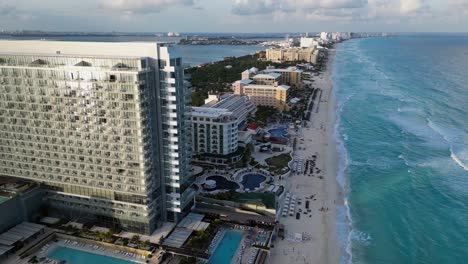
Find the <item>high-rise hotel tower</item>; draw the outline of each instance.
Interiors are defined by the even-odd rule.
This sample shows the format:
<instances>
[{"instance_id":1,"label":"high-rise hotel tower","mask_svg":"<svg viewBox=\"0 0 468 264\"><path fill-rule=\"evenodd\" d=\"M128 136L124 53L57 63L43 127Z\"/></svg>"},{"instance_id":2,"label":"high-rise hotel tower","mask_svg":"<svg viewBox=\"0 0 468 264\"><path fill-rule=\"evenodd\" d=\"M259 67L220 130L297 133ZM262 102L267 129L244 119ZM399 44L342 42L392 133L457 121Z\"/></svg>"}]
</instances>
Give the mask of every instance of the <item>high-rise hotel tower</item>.
<instances>
[{"instance_id":1,"label":"high-rise hotel tower","mask_svg":"<svg viewBox=\"0 0 468 264\"><path fill-rule=\"evenodd\" d=\"M190 148L190 126L186 103L187 97L183 82L183 71L180 59L170 45L155 43L109 43L42 41L0 41L0 175L29 179L40 183L48 193L46 201L50 214L61 214L72 219L93 219L109 225L116 225L128 230L149 234L163 221L175 221L190 205L195 191L191 188Z\"/></svg>"}]
</instances>

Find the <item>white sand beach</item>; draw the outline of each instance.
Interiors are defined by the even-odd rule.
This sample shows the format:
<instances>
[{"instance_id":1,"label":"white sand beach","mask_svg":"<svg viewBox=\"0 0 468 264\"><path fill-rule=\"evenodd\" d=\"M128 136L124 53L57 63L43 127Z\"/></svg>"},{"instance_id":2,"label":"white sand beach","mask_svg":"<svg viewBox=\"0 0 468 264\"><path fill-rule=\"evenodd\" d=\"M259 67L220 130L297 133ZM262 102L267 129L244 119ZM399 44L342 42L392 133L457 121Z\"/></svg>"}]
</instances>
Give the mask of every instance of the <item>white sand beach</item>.
<instances>
[{"instance_id":1,"label":"white sand beach","mask_svg":"<svg viewBox=\"0 0 468 264\"><path fill-rule=\"evenodd\" d=\"M295 173L283 180L287 192L291 192L291 197L297 197L294 216L280 217L280 223L285 225L285 240L279 238L271 252L270 262L275 264L294 263L315 263L319 264L330 263L339 263L340 255L336 232L336 206L342 202L341 192L336 180L338 157L335 140L333 137L335 117L335 101L332 91L332 84L331 79L332 65L335 54L335 50L329 50L329 59L326 71L319 75L314 77L314 87L320 88L322 92L319 103L317 98L310 121L303 130L302 136L298 137L298 149L295 153L296 159L303 159L303 169L307 168L307 173ZM309 201L311 211L304 214L306 201ZM300 219L296 219L296 214L301 208ZM299 234L303 235L302 241L296 238ZM314 164L313 173L309 172ZM305 165L308 159L309 166Z\"/></svg>"}]
</instances>

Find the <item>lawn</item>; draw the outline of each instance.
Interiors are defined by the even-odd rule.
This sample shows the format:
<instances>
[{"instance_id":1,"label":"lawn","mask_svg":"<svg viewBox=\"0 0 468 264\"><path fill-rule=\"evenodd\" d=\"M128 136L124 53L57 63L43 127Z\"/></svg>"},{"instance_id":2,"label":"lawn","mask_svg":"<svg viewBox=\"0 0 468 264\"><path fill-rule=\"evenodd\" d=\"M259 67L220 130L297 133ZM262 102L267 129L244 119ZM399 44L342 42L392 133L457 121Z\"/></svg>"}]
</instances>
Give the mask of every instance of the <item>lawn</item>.
<instances>
[{"instance_id":1,"label":"lawn","mask_svg":"<svg viewBox=\"0 0 468 264\"><path fill-rule=\"evenodd\" d=\"M288 166L288 164L291 160L292 159L289 153L285 153L283 154L266 159L265 161L268 165L272 167L276 167L283 168Z\"/></svg>"},{"instance_id":2,"label":"lawn","mask_svg":"<svg viewBox=\"0 0 468 264\"><path fill-rule=\"evenodd\" d=\"M268 193L235 193L237 194L233 197L233 201L238 202L262 206L264 205L266 208L273 209L275 208L275 199L274 194Z\"/></svg>"}]
</instances>

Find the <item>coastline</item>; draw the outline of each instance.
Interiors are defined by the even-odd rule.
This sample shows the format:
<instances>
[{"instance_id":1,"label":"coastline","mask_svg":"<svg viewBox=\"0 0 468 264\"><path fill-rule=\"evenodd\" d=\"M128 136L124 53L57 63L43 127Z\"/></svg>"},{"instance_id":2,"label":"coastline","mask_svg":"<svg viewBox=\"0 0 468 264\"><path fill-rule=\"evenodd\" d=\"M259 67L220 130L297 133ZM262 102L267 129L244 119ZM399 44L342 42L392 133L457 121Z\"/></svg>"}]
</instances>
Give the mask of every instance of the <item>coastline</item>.
<instances>
[{"instance_id":1,"label":"coastline","mask_svg":"<svg viewBox=\"0 0 468 264\"><path fill-rule=\"evenodd\" d=\"M326 113L326 132L324 138L326 146L324 150L326 154L324 167L325 175L325 179L323 183L324 199L324 206L330 208L329 216L323 216L324 226L326 233L326 238L327 244L324 245L326 258L324 263L340 263L340 259L342 254L340 251L337 230L337 212L339 206L344 206L344 200L343 191L337 180L340 160L338 149L338 142L335 135L338 118L336 109L337 105L332 78L333 70L333 64L336 54L336 46L329 50L327 65L322 77L323 83L317 85L324 91L327 105Z\"/></svg>"},{"instance_id":2,"label":"coastline","mask_svg":"<svg viewBox=\"0 0 468 264\"><path fill-rule=\"evenodd\" d=\"M298 173L287 177L283 182L286 190L304 201L297 207L305 210L304 202L309 201L311 212L306 214L302 212L299 220L294 217L281 217L279 222L285 226L286 239L277 241L271 253L270 263L313 263L321 264L330 263L339 263L342 256L337 235L337 210L344 202L343 192L340 187L337 180L339 164L338 142L335 136L336 114L336 101L333 91L333 83L331 77L333 70L333 64L336 51L335 47L329 50L326 69L318 76L314 76L313 87L323 90L319 98L320 102L316 101L312 113L311 118L302 132L302 136L298 137L301 147L295 153L296 157L314 165L313 172ZM295 236L300 233L309 238L296 241Z\"/></svg>"}]
</instances>

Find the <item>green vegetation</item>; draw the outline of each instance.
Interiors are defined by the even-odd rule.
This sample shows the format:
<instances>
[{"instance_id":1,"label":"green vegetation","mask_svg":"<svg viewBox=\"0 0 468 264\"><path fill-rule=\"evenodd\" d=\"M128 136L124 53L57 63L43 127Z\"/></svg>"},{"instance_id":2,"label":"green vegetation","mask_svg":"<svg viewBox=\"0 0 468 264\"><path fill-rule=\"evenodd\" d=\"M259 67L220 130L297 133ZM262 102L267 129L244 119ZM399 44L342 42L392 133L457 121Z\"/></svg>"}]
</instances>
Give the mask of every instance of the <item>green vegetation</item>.
<instances>
[{"instance_id":1,"label":"green vegetation","mask_svg":"<svg viewBox=\"0 0 468 264\"><path fill-rule=\"evenodd\" d=\"M271 209L275 208L275 198L274 194L270 193L239 193L232 191L228 192L222 193L217 194L209 195L205 195L210 198L221 200L233 201L233 202L249 204L260 206L264 206L267 208Z\"/></svg>"},{"instance_id":2,"label":"green vegetation","mask_svg":"<svg viewBox=\"0 0 468 264\"><path fill-rule=\"evenodd\" d=\"M37 256L33 256L31 259L30 258L28 262L31 263L38 263L39 262Z\"/></svg>"},{"instance_id":3,"label":"green vegetation","mask_svg":"<svg viewBox=\"0 0 468 264\"><path fill-rule=\"evenodd\" d=\"M204 250L208 247L210 243L212 238L222 223L218 218L211 223L210 224L207 229L199 231L194 231L192 235L186 245L192 249L199 250Z\"/></svg>"},{"instance_id":4,"label":"green vegetation","mask_svg":"<svg viewBox=\"0 0 468 264\"><path fill-rule=\"evenodd\" d=\"M269 166L269 171L275 174L277 174L281 173L284 168L288 166L288 164L292 159L289 153L285 153L283 154L266 159L265 161Z\"/></svg>"},{"instance_id":5,"label":"green vegetation","mask_svg":"<svg viewBox=\"0 0 468 264\"><path fill-rule=\"evenodd\" d=\"M102 241L109 241L113 238L111 237L115 234L111 231L107 231L109 232L98 232L96 235L97 240Z\"/></svg>"},{"instance_id":6,"label":"green vegetation","mask_svg":"<svg viewBox=\"0 0 468 264\"><path fill-rule=\"evenodd\" d=\"M252 158L252 152L254 148L255 147L251 144L247 144L246 149L245 147L242 159L242 162L245 168L248 165Z\"/></svg>"},{"instance_id":7,"label":"green vegetation","mask_svg":"<svg viewBox=\"0 0 468 264\"><path fill-rule=\"evenodd\" d=\"M186 73L191 75L191 82L195 89L192 95L192 106L199 106L203 104L209 92L219 93L220 92L231 92L231 84L241 78L241 73L247 69L255 67L262 71L264 69L269 65L279 66L279 64L275 64L268 61L262 61L258 59L260 55L256 54L254 55L250 55L234 58L228 58L222 61L209 64L203 66L186 69ZM232 68L226 68L229 64Z\"/></svg>"},{"instance_id":8,"label":"green vegetation","mask_svg":"<svg viewBox=\"0 0 468 264\"><path fill-rule=\"evenodd\" d=\"M267 124L268 118L270 118L274 117L279 114L278 110L275 108L271 106L257 106L257 110L255 114L255 117L250 119L249 122L252 123L257 123L261 126L265 126Z\"/></svg>"},{"instance_id":9,"label":"green vegetation","mask_svg":"<svg viewBox=\"0 0 468 264\"><path fill-rule=\"evenodd\" d=\"M248 166L248 164L251 164L252 158L252 153L254 149L254 146L251 144L247 144L245 148L243 148L239 147L239 150L244 152L242 154L242 159L241 159L233 165L237 168L243 168Z\"/></svg>"},{"instance_id":10,"label":"green vegetation","mask_svg":"<svg viewBox=\"0 0 468 264\"><path fill-rule=\"evenodd\" d=\"M140 240L140 236L138 235L133 235L131 239L131 242L134 243L138 243Z\"/></svg>"}]
</instances>

